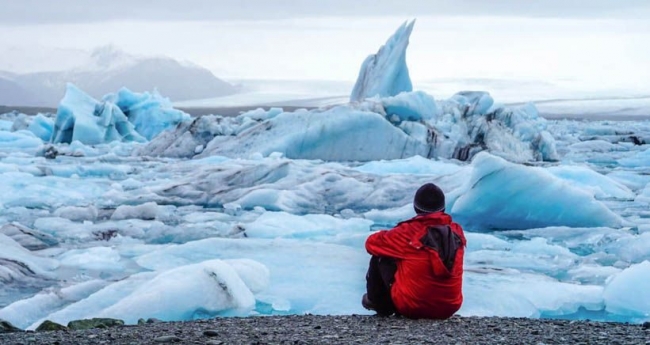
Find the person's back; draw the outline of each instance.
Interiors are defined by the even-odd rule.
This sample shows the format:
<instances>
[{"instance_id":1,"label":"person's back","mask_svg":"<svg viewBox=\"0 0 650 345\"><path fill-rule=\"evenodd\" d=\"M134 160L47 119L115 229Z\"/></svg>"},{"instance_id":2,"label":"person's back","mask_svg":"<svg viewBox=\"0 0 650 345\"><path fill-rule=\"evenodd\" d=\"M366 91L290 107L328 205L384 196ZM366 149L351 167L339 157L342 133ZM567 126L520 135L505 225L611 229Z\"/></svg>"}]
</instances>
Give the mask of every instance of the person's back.
<instances>
[{"instance_id":1,"label":"person's back","mask_svg":"<svg viewBox=\"0 0 650 345\"><path fill-rule=\"evenodd\" d=\"M390 231L381 231L369 236L366 242L366 249L373 256L367 276L368 284L368 292L362 300L364 307L377 311L381 315L389 315L395 312L410 318L447 318L453 315L462 305L462 281L464 249L466 242L461 226L453 222L450 216L444 213L444 195L438 187L432 184L426 184L419 189L414 200L414 207L418 215L411 219L400 223Z\"/></svg>"}]
</instances>

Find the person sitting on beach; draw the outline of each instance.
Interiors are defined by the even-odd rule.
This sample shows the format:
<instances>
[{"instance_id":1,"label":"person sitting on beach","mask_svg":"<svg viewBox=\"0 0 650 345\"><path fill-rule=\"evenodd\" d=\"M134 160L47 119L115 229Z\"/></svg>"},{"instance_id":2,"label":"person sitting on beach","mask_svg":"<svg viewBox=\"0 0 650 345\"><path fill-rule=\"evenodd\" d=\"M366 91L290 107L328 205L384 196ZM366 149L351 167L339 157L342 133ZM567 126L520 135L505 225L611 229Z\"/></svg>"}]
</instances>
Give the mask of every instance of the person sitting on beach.
<instances>
[{"instance_id":1,"label":"person sitting on beach","mask_svg":"<svg viewBox=\"0 0 650 345\"><path fill-rule=\"evenodd\" d=\"M462 291L463 258L466 241L462 227L458 224L453 222L451 216L445 213L445 196L441 189L434 184L428 183L418 189L414 198L415 217L397 224L393 229L376 232L368 237L365 244L367 252L372 255L366 277L367 283L367 293L363 295L362 304L365 309L376 311L378 315L387 316L395 313L410 318L447 319L460 309L463 297Z\"/></svg>"}]
</instances>

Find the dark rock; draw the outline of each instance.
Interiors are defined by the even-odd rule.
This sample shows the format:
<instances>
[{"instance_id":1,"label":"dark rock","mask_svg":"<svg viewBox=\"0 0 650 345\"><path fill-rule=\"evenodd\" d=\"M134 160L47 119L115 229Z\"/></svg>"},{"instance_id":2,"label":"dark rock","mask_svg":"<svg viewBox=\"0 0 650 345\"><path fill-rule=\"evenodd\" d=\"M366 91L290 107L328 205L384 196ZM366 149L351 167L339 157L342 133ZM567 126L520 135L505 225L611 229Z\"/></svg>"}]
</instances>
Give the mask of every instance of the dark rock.
<instances>
[{"instance_id":1,"label":"dark rock","mask_svg":"<svg viewBox=\"0 0 650 345\"><path fill-rule=\"evenodd\" d=\"M61 330L66 331L69 329L68 328L60 324L53 322L49 320L47 320L42 323L36 329L37 332L50 331L59 331Z\"/></svg>"},{"instance_id":2,"label":"dark rock","mask_svg":"<svg viewBox=\"0 0 650 345\"><path fill-rule=\"evenodd\" d=\"M644 322L642 326L644 330L645 329L650 329L650 321L646 321L648 322Z\"/></svg>"},{"instance_id":3,"label":"dark rock","mask_svg":"<svg viewBox=\"0 0 650 345\"><path fill-rule=\"evenodd\" d=\"M181 342L182 340L182 339L176 336L161 336L154 339L154 341L158 343L166 343Z\"/></svg>"},{"instance_id":4,"label":"dark rock","mask_svg":"<svg viewBox=\"0 0 650 345\"><path fill-rule=\"evenodd\" d=\"M1 320L0 318L0 334L3 333L7 333L22 332L22 330L16 327L9 322L4 320Z\"/></svg>"},{"instance_id":5,"label":"dark rock","mask_svg":"<svg viewBox=\"0 0 650 345\"><path fill-rule=\"evenodd\" d=\"M96 240L107 241L117 236L118 234L118 230L116 229L106 229L108 230L98 231L94 231L93 234Z\"/></svg>"},{"instance_id":6,"label":"dark rock","mask_svg":"<svg viewBox=\"0 0 650 345\"><path fill-rule=\"evenodd\" d=\"M57 149L53 146L49 146L44 150L43 155L46 159L54 159L57 157L59 153Z\"/></svg>"},{"instance_id":7,"label":"dark rock","mask_svg":"<svg viewBox=\"0 0 650 345\"><path fill-rule=\"evenodd\" d=\"M215 330L207 330L203 332L204 335L210 337L218 336L220 334Z\"/></svg>"},{"instance_id":8,"label":"dark rock","mask_svg":"<svg viewBox=\"0 0 650 345\"><path fill-rule=\"evenodd\" d=\"M116 319L106 318L94 318L92 319L76 320L68 322L68 328L71 330L78 330L100 328L106 328L120 326L124 326L124 321Z\"/></svg>"},{"instance_id":9,"label":"dark rock","mask_svg":"<svg viewBox=\"0 0 650 345\"><path fill-rule=\"evenodd\" d=\"M645 141L637 136L633 136L635 135L629 137L629 138L634 144L638 146L646 144L645 143Z\"/></svg>"}]
</instances>

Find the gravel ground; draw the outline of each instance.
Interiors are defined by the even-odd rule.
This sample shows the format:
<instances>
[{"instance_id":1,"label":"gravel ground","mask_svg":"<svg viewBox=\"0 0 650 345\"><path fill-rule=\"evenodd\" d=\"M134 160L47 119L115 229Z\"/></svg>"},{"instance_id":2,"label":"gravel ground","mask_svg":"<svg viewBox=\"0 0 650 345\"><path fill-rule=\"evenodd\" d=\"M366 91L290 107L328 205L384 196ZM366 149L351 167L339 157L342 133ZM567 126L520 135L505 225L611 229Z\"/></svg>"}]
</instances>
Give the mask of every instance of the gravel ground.
<instances>
[{"instance_id":1,"label":"gravel ground","mask_svg":"<svg viewBox=\"0 0 650 345\"><path fill-rule=\"evenodd\" d=\"M384 318L372 316L320 316L305 315L301 316L275 316L240 318L221 318L188 322L165 322L142 325L80 331L28 332L0 334L0 344L105 344L110 345L133 344L162 344L167 343L190 344L538 344L650 344L650 323L642 325L580 321L525 319L521 318L504 318L454 317L446 321L413 320L397 317Z\"/></svg>"}]
</instances>

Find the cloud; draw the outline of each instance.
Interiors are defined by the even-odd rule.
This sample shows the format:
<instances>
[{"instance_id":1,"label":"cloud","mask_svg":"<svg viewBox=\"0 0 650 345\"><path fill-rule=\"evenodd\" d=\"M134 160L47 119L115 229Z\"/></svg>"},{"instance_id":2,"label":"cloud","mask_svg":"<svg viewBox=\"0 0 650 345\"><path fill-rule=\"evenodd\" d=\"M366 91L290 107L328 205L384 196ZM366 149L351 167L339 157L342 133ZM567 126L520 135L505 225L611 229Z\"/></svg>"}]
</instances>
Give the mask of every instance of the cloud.
<instances>
[{"instance_id":1,"label":"cloud","mask_svg":"<svg viewBox=\"0 0 650 345\"><path fill-rule=\"evenodd\" d=\"M32 0L0 0L0 25L20 25L66 23L85 23L124 20L163 21L214 21L237 20L268 20L294 18L332 16L399 16L412 17L436 15L450 16L461 15L483 15L535 17L584 18L643 18L650 15L650 0L626 0L622 1L602 0L552 0L538 1L516 0L374 0L329 0L325 1L303 0L161 0L154 1L130 0L95 1L79 0L60 0L54 1Z\"/></svg>"}]
</instances>

